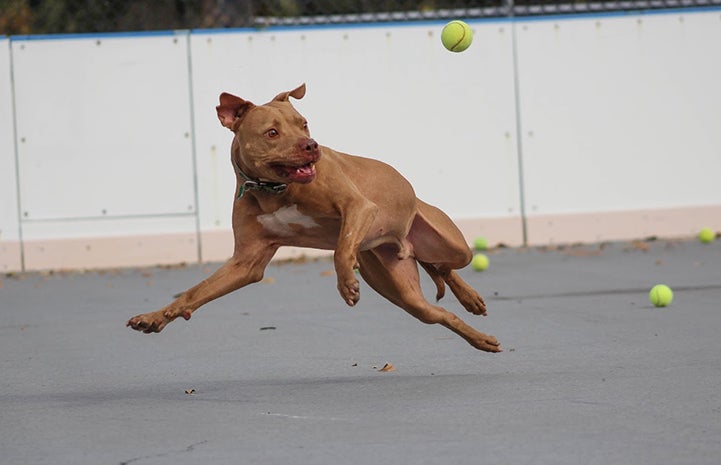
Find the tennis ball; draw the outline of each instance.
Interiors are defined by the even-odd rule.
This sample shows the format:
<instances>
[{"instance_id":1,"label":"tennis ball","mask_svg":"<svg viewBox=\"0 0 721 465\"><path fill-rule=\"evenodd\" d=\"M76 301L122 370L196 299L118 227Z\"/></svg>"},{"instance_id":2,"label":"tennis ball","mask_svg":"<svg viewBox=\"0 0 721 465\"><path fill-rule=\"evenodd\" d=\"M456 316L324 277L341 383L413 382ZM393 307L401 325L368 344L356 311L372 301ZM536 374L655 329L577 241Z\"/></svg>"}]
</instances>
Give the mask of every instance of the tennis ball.
<instances>
[{"instance_id":1,"label":"tennis ball","mask_svg":"<svg viewBox=\"0 0 721 465\"><path fill-rule=\"evenodd\" d=\"M671 289L666 285L662 284L658 284L653 287L649 293L649 299L654 306L659 307L664 307L671 304L673 297L673 293Z\"/></svg>"},{"instance_id":2,"label":"tennis ball","mask_svg":"<svg viewBox=\"0 0 721 465\"><path fill-rule=\"evenodd\" d=\"M473 256L471 263L472 268L476 271L482 271L486 270L489 266L489 260L487 256L483 254L477 254Z\"/></svg>"},{"instance_id":3,"label":"tennis ball","mask_svg":"<svg viewBox=\"0 0 721 465\"><path fill-rule=\"evenodd\" d=\"M708 243L712 242L715 238L715 234L713 230L707 227L702 229L701 230L698 234L698 239L703 243Z\"/></svg>"},{"instance_id":4,"label":"tennis ball","mask_svg":"<svg viewBox=\"0 0 721 465\"><path fill-rule=\"evenodd\" d=\"M473 244L475 250L487 250L488 248L488 244L486 238L482 236L477 236L479 237L476 237Z\"/></svg>"},{"instance_id":5,"label":"tennis ball","mask_svg":"<svg viewBox=\"0 0 721 465\"><path fill-rule=\"evenodd\" d=\"M454 20L445 25L441 33L441 41L445 48L453 52L461 52L465 50L470 46L473 39L473 33L469 25L462 21L458 20Z\"/></svg>"}]
</instances>

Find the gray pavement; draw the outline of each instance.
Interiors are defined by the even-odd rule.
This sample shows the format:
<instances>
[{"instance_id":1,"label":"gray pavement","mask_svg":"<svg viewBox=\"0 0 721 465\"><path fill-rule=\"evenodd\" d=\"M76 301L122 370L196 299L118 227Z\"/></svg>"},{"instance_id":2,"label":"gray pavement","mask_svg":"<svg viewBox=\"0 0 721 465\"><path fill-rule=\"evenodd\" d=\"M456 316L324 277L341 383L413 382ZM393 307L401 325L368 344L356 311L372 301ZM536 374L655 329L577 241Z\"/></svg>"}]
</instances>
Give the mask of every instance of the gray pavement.
<instances>
[{"instance_id":1,"label":"gray pavement","mask_svg":"<svg viewBox=\"0 0 721 465\"><path fill-rule=\"evenodd\" d=\"M719 464L721 455L721 244L658 241L645 244L618 243L552 250L503 249L490 253L491 267L481 274L466 267L461 274L487 298L489 317L468 316L450 294L443 303L478 328L499 337L506 351L496 355L478 352L443 327L423 325L385 301L363 284L360 304L350 310L336 293L331 261L324 260L270 266L265 281L215 301L198 311L190 322L176 321L158 335L143 335L123 327L127 317L164 306L176 294L203 278L217 265L10 276L0 277L0 464L483 464ZM669 308L652 308L647 291L658 282L672 286L676 298ZM397 370L378 372L387 361ZM434 295L431 283L425 282L428 296Z\"/></svg>"}]
</instances>

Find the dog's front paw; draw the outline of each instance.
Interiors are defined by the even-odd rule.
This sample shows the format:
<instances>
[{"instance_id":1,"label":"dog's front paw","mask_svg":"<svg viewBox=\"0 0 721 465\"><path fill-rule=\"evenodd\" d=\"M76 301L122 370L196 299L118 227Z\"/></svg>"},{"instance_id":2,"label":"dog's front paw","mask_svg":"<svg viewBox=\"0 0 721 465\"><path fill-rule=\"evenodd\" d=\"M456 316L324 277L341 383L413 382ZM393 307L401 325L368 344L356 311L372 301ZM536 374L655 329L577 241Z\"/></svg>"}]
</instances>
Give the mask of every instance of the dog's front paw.
<instances>
[{"instance_id":1,"label":"dog's front paw","mask_svg":"<svg viewBox=\"0 0 721 465\"><path fill-rule=\"evenodd\" d=\"M343 299L349 306L353 306L359 301L360 297L360 289L358 280L354 278L344 279L339 278L338 283L338 289Z\"/></svg>"},{"instance_id":2,"label":"dog's front paw","mask_svg":"<svg viewBox=\"0 0 721 465\"><path fill-rule=\"evenodd\" d=\"M175 313L168 310L159 310L159 311L138 315L130 319L126 324L126 326L138 331L146 333L158 333L164 329L166 325L178 317L182 317L186 320L190 319L191 315L190 311L186 311L179 313Z\"/></svg>"},{"instance_id":3,"label":"dog's front paw","mask_svg":"<svg viewBox=\"0 0 721 465\"><path fill-rule=\"evenodd\" d=\"M146 333L158 333L166 326L168 322L161 311L155 312L138 315L128 320L126 326L138 331Z\"/></svg>"}]
</instances>

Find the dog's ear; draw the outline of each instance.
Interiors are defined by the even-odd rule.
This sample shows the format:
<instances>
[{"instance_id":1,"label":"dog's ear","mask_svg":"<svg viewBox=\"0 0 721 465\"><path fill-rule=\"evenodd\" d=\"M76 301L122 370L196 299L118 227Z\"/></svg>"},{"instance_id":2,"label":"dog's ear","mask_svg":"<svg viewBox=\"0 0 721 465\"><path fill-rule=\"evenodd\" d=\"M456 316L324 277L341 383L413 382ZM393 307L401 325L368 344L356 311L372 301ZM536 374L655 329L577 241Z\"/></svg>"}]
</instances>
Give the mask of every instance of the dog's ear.
<instances>
[{"instance_id":1,"label":"dog's ear","mask_svg":"<svg viewBox=\"0 0 721 465\"><path fill-rule=\"evenodd\" d=\"M296 99L302 99L306 92L306 87L305 82L298 87L290 91L281 93L276 96L273 100L276 101L288 101L290 96Z\"/></svg>"},{"instance_id":2,"label":"dog's ear","mask_svg":"<svg viewBox=\"0 0 721 465\"><path fill-rule=\"evenodd\" d=\"M247 111L256 106L254 104L241 98L228 93L222 93L220 96L220 104L216 108L218 117L222 125L233 131L234 122L243 117L247 112Z\"/></svg>"}]
</instances>

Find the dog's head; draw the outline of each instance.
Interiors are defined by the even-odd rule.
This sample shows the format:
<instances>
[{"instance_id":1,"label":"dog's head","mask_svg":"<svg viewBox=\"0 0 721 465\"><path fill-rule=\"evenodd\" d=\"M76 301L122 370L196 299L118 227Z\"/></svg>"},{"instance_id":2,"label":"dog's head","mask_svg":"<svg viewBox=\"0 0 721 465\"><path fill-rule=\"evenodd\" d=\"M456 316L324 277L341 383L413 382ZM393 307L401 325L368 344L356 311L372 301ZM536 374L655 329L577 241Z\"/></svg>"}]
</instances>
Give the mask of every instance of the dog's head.
<instances>
[{"instance_id":1,"label":"dog's head","mask_svg":"<svg viewBox=\"0 0 721 465\"><path fill-rule=\"evenodd\" d=\"M266 104L258 106L239 97L226 93L220 94L220 104L216 108L218 117L221 123L235 134L232 149L233 160L247 175L260 180L285 183L291 182L308 183L316 177L315 164L320 156L320 147L310 136L306 119L294 109L289 100L289 96L300 100L305 94L305 83L295 89L279 94L271 101Z\"/></svg>"}]
</instances>

